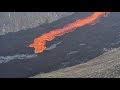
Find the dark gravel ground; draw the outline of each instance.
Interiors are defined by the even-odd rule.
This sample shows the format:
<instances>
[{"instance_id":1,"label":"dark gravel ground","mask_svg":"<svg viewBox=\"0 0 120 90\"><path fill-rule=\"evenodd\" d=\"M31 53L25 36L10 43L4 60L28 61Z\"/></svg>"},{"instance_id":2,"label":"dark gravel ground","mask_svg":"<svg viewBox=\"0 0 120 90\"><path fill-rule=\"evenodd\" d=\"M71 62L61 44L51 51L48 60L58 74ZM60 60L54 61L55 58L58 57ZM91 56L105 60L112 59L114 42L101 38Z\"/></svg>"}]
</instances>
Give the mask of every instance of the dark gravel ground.
<instances>
[{"instance_id":1,"label":"dark gravel ground","mask_svg":"<svg viewBox=\"0 0 120 90\"><path fill-rule=\"evenodd\" d=\"M86 63L81 64L70 67L63 69L62 69L48 73L43 74L39 74L32 77L30 78L120 78L120 48L118 48L111 50L111 51L99 56L96 58L90 61L89 61Z\"/></svg>"}]
</instances>

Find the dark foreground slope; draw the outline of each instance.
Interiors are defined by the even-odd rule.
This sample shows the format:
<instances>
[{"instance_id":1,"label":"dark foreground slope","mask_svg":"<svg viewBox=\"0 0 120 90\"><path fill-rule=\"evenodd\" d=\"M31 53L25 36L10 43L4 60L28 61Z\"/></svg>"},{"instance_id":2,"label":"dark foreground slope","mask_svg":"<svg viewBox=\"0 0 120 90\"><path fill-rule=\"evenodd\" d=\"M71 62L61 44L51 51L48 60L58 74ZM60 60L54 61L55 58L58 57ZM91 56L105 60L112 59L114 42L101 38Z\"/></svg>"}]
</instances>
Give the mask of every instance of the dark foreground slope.
<instances>
[{"instance_id":1,"label":"dark foreground slope","mask_svg":"<svg viewBox=\"0 0 120 90\"><path fill-rule=\"evenodd\" d=\"M118 49L114 49L109 52L105 53L106 54L101 55L98 57L92 60L87 62L88 63L85 63L71 67L70 67L56 71L55 71L48 73L43 74L39 74L33 77L30 78L120 78L120 48L116 48Z\"/></svg>"},{"instance_id":2,"label":"dark foreground slope","mask_svg":"<svg viewBox=\"0 0 120 90\"><path fill-rule=\"evenodd\" d=\"M97 57L105 52L111 50L109 49L115 48L120 46L120 13L114 12L113 12L106 18L102 18L99 23L93 26L89 25L83 26L85 27L78 28L73 32L62 36L57 38L53 41L47 43L48 47L56 43L61 42L57 47L48 51L48 50L42 53L37 55L38 56L33 58L27 59L20 59L22 60L16 59L12 60L6 63L1 63L0 66L0 77L29 77L35 75L39 73L44 73L56 70L63 68L72 66L77 64L84 63L96 57ZM54 29L63 27L65 25L79 18L82 18L90 15L91 13L87 12L89 13L76 13L70 16L61 19L54 22L50 24L47 24L47 23L31 29L30 30L20 31L15 33L11 33L1 36L0 37L0 56L4 56L4 57L8 56L12 56L22 54L26 54L24 55L30 54L34 54L33 49L34 48L29 48L28 45L33 41L35 37L37 37L46 32L48 32Z\"/></svg>"}]
</instances>

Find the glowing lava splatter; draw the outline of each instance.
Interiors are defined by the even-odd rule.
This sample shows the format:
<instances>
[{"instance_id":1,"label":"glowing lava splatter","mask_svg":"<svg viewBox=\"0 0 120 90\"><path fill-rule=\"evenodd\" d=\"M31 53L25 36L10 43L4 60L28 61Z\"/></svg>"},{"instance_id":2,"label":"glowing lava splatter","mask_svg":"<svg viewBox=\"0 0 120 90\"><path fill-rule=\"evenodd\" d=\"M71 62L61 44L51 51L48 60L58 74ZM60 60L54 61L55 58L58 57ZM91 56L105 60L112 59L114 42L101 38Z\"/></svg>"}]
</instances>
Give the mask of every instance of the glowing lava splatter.
<instances>
[{"instance_id":1,"label":"glowing lava splatter","mask_svg":"<svg viewBox=\"0 0 120 90\"><path fill-rule=\"evenodd\" d=\"M81 27L88 24L92 24L92 25L96 24L96 20L97 21L102 17L107 15L109 13L105 12L94 12L92 15L87 17L83 19L79 19L74 22L67 25L60 29L56 29L47 33L43 34L39 37L34 39L34 43L30 44L29 47L31 47L35 48L34 52L36 53L40 53L44 51L46 48L45 44L46 44L47 41L51 41L57 37L57 36L61 36L65 34L66 33L74 31L76 28Z\"/></svg>"}]
</instances>

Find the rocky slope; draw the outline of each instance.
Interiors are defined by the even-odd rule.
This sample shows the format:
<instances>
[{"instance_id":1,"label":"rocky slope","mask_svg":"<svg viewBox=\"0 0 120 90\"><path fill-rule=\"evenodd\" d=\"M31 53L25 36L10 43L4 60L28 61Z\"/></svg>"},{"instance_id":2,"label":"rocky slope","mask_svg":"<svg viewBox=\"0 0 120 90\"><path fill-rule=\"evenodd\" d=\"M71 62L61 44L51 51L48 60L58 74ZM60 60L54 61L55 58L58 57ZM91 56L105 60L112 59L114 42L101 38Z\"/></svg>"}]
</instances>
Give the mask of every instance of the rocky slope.
<instances>
[{"instance_id":1,"label":"rocky slope","mask_svg":"<svg viewBox=\"0 0 120 90\"><path fill-rule=\"evenodd\" d=\"M36 55L33 51L33 48L29 48L28 45L32 43L34 39L35 38L45 33L55 29L62 28L63 26L68 24L78 19L84 18L85 17L91 15L91 13L89 12L77 12L73 14L66 17L64 17L55 21L51 23L48 23L42 24L36 27L17 32L12 32L4 35L0 35L0 78L21 78L30 77L36 75L40 73L48 73L40 75L40 77L108 77L119 77L119 53L115 55L114 56L115 52L109 55L106 55L105 59L100 58L94 59L95 58L99 56L102 57L103 53L104 53L113 49L113 48L117 48L120 47L120 12L111 12L109 16L106 18L102 18L98 24L94 25L87 25L83 27L79 28L77 28L74 32L58 37L54 40L46 44L47 48L44 52ZM66 70L67 67L72 67ZM110 61L108 60L109 58L108 56L110 56ZM73 69L72 65L76 67ZM56 70L60 70L62 72L60 72ZM78 65L78 67L76 66L74 65ZM51 72L54 71L56 72Z\"/></svg>"},{"instance_id":2,"label":"rocky slope","mask_svg":"<svg viewBox=\"0 0 120 90\"><path fill-rule=\"evenodd\" d=\"M49 23L61 18L72 14L74 12L0 12L0 35L7 34L5 33L11 32L15 32L29 28L35 27L41 24L45 23Z\"/></svg>"},{"instance_id":3,"label":"rocky slope","mask_svg":"<svg viewBox=\"0 0 120 90\"><path fill-rule=\"evenodd\" d=\"M53 71L53 72L43 74L39 74L31 78L119 78L120 76L120 48L116 48L118 49L114 49L109 52L106 53L86 63L85 63L71 67L65 68L67 69L62 69L57 71Z\"/></svg>"}]
</instances>

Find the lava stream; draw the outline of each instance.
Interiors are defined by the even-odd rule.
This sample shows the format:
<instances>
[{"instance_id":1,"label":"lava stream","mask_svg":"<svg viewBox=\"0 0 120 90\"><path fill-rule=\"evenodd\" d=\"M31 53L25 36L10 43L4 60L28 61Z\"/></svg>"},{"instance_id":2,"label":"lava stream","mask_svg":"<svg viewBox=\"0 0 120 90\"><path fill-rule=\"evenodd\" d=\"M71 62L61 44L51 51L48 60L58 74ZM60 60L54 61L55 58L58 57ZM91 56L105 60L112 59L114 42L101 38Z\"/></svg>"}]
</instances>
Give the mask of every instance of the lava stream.
<instances>
[{"instance_id":1,"label":"lava stream","mask_svg":"<svg viewBox=\"0 0 120 90\"><path fill-rule=\"evenodd\" d=\"M74 22L67 25L62 28L58 29L56 29L47 33L43 34L39 37L34 39L34 42L33 43L29 45L29 47L33 47L35 49L34 52L37 53L42 53L46 48L45 44L46 44L47 41L51 41L57 37L57 36L61 36L65 34L66 33L68 33L74 31L76 28L81 27L88 24L92 24L92 25L96 24L96 20L97 21L102 17L108 14L107 12L94 12L92 15L87 17L83 19L79 19Z\"/></svg>"}]
</instances>

